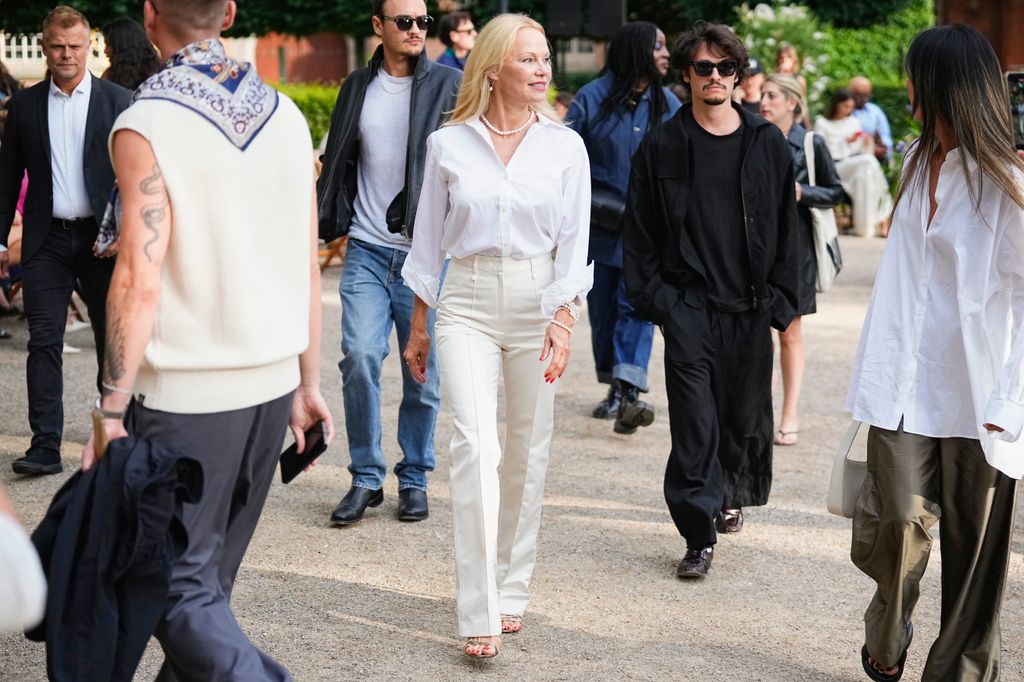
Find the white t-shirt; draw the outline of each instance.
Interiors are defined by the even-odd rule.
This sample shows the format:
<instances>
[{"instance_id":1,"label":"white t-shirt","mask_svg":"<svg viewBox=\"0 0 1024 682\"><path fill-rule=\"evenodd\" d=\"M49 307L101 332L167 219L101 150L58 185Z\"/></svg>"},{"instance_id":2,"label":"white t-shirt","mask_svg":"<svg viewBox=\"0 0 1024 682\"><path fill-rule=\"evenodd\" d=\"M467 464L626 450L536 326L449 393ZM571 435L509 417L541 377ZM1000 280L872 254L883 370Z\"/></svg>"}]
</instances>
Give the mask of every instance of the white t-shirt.
<instances>
[{"instance_id":1,"label":"white t-shirt","mask_svg":"<svg viewBox=\"0 0 1024 682\"><path fill-rule=\"evenodd\" d=\"M350 237L371 243L408 251L412 243L400 234L390 233L387 228L386 215L387 209L404 187L405 181L410 112L410 105L413 76L398 78L392 77L381 69L368 86L359 120L360 147L357 178L358 186Z\"/></svg>"}]
</instances>

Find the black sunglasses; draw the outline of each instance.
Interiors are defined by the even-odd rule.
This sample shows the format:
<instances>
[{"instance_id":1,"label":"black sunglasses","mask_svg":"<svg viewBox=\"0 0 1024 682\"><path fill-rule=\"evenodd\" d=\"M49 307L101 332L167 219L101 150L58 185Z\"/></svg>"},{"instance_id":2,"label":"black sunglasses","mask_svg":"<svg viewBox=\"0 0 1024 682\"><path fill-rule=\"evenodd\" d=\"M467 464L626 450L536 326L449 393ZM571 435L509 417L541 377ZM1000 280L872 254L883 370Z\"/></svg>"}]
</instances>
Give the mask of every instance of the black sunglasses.
<instances>
[{"instance_id":1,"label":"black sunglasses","mask_svg":"<svg viewBox=\"0 0 1024 682\"><path fill-rule=\"evenodd\" d=\"M699 61L692 61L690 64L698 77L707 77L711 76L713 70L717 68L718 72L721 77L728 77L735 74L739 66L738 60L725 60L717 63L704 60Z\"/></svg>"},{"instance_id":2,"label":"black sunglasses","mask_svg":"<svg viewBox=\"0 0 1024 682\"><path fill-rule=\"evenodd\" d=\"M413 17L408 15L401 15L393 17L389 17L384 15L378 15L383 20L394 22L398 30L404 32L408 31L412 28L414 21L419 30L426 32L434 20L433 16L423 15L417 17Z\"/></svg>"}]
</instances>

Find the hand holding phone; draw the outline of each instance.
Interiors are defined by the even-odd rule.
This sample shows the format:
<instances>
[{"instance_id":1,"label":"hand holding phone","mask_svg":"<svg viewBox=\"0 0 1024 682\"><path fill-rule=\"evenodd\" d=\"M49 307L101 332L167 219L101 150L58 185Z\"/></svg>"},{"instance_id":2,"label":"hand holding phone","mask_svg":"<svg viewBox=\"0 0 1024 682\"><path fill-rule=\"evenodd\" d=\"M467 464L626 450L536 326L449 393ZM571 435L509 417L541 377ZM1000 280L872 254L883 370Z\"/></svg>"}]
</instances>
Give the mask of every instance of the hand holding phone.
<instances>
[{"instance_id":1,"label":"hand holding phone","mask_svg":"<svg viewBox=\"0 0 1024 682\"><path fill-rule=\"evenodd\" d=\"M322 420L317 422L314 426L305 432L305 449L300 455L297 450L297 443L294 443L281 454L280 461L282 483L288 483L309 466L327 449L327 430L326 423Z\"/></svg>"}]
</instances>

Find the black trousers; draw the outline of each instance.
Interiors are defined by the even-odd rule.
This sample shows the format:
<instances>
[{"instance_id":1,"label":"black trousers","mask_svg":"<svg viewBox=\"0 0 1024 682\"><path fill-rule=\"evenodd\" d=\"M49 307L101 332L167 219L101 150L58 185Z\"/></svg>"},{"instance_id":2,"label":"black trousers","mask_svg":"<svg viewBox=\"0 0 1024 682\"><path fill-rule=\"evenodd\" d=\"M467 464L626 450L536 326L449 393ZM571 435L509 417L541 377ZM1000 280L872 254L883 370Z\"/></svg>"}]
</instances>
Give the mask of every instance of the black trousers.
<instances>
[{"instance_id":1,"label":"black trousers","mask_svg":"<svg viewBox=\"0 0 1024 682\"><path fill-rule=\"evenodd\" d=\"M716 543L715 515L723 508L765 505L771 486L772 430L773 422L771 398L772 347L769 313L754 312L724 313L707 308L687 314L706 316L699 324L687 326L666 325L666 378L672 446L664 481L664 494L675 525L689 547L699 548Z\"/></svg>"},{"instance_id":2,"label":"black trousers","mask_svg":"<svg viewBox=\"0 0 1024 682\"><path fill-rule=\"evenodd\" d=\"M28 357L26 365L30 426L33 434L29 451L49 451L59 454L63 427L63 404L62 351L68 308L76 280L80 283L83 296L89 312L97 354L97 390L100 386L104 349L106 299L115 260L95 258L91 250L97 231L96 223L92 220L67 228L54 224L40 248L23 266L24 300L29 330Z\"/></svg>"}]
</instances>

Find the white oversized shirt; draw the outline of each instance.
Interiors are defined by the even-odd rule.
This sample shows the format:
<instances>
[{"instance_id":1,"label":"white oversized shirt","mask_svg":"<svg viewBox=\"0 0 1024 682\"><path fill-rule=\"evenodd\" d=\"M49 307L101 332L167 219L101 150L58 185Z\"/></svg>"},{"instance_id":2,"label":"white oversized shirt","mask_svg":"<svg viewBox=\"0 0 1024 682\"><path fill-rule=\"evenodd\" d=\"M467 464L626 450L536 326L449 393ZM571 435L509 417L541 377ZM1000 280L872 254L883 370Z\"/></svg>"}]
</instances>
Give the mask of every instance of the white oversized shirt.
<instances>
[{"instance_id":1,"label":"white oversized shirt","mask_svg":"<svg viewBox=\"0 0 1024 682\"><path fill-rule=\"evenodd\" d=\"M960 149L950 151L940 169L936 190L937 209L930 225L927 170L922 182L909 188L897 209L879 270L862 332L846 404L854 419L895 431L902 418L905 432L932 437L961 437L979 439L989 464L1018 479L1024 476L1024 440L1020 440L1024 414L1024 211L986 177L982 182L980 210L975 208L960 162L965 160L973 182L978 165ZM1003 433L988 433L985 422L1004 428ZM1017 182L1024 187L1024 174L1017 173Z\"/></svg>"},{"instance_id":2,"label":"white oversized shirt","mask_svg":"<svg viewBox=\"0 0 1024 682\"><path fill-rule=\"evenodd\" d=\"M69 97L51 79L47 106L48 126L50 140L53 193L53 217L71 219L92 216L94 211L90 203L84 175L84 156L86 137L86 128L93 76L88 71Z\"/></svg>"},{"instance_id":3,"label":"white oversized shirt","mask_svg":"<svg viewBox=\"0 0 1024 682\"><path fill-rule=\"evenodd\" d=\"M27 534L17 521L7 514L0 512L0 576L4 576L0 584L0 633L11 632L36 627L42 620L45 613L47 586L46 579L37 553Z\"/></svg>"},{"instance_id":4,"label":"white oversized shirt","mask_svg":"<svg viewBox=\"0 0 1024 682\"><path fill-rule=\"evenodd\" d=\"M429 307L437 308L441 273L447 253L458 259L475 255L526 259L554 252L555 279L542 293L543 314L552 314L562 304L585 295L592 285L593 267L587 264L591 196L589 161L583 141L577 133L540 115L527 131L507 166L503 165L483 124L479 120L443 127L428 137L424 178L418 206L412 248L401 273L405 282Z\"/></svg>"}]
</instances>

